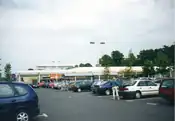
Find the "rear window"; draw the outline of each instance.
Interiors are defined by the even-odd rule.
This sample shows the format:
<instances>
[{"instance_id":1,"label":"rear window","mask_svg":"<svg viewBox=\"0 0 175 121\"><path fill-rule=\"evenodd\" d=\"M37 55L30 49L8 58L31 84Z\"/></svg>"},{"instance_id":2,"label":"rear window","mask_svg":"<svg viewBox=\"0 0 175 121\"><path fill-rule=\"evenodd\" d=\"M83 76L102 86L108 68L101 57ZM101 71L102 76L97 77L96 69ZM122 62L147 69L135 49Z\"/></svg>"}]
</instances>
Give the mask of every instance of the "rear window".
<instances>
[{"instance_id":1,"label":"rear window","mask_svg":"<svg viewBox=\"0 0 175 121\"><path fill-rule=\"evenodd\" d=\"M174 80L170 79L171 80L164 80L162 83L161 87L172 88L174 88Z\"/></svg>"},{"instance_id":2,"label":"rear window","mask_svg":"<svg viewBox=\"0 0 175 121\"><path fill-rule=\"evenodd\" d=\"M10 97L14 96L14 92L11 87L7 84L0 84L0 98Z\"/></svg>"},{"instance_id":3,"label":"rear window","mask_svg":"<svg viewBox=\"0 0 175 121\"><path fill-rule=\"evenodd\" d=\"M123 86L131 86L135 85L137 81L127 81L129 82L125 82L124 81Z\"/></svg>"},{"instance_id":4,"label":"rear window","mask_svg":"<svg viewBox=\"0 0 175 121\"><path fill-rule=\"evenodd\" d=\"M23 87L18 85L13 86L15 87L15 88L18 92L20 96L25 95L29 92Z\"/></svg>"}]
</instances>

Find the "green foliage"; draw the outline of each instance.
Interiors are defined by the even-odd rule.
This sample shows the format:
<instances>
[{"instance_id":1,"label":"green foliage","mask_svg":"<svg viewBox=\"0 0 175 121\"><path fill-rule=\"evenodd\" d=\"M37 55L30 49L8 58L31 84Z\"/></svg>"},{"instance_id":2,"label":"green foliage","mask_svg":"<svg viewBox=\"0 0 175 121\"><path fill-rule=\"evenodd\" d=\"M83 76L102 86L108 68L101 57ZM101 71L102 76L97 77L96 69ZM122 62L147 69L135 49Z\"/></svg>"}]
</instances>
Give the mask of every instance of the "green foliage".
<instances>
[{"instance_id":1,"label":"green foliage","mask_svg":"<svg viewBox=\"0 0 175 121\"><path fill-rule=\"evenodd\" d=\"M155 62L158 67L157 71L156 69L157 73L163 74L169 71L168 67L170 63L170 61L168 57L164 52L160 51L158 53L157 51L157 56L155 60Z\"/></svg>"},{"instance_id":2,"label":"green foliage","mask_svg":"<svg viewBox=\"0 0 175 121\"><path fill-rule=\"evenodd\" d=\"M78 65L73 66L76 67L78 67Z\"/></svg>"},{"instance_id":3,"label":"green foliage","mask_svg":"<svg viewBox=\"0 0 175 121\"><path fill-rule=\"evenodd\" d=\"M107 81L109 78L110 72L108 67L106 66L104 69L104 75L103 73L104 77L104 81L105 79Z\"/></svg>"},{"instance_id":4,"label":"green foliage","mask_svg":"<svg viewBox=\"0 0 175 121\"><path fill-rule=\"evenodd\" d=\"M124 70L120 72L119 73L119 74L124 76L125 77L129 79L135 76L135 72L133 71L131 67L129 67Z\"/></svg>"},{"instance_id":5,"label":"green foliage","mask_svg":"<svg viewBox=\"0 0 175 121\"><path fill-rule=\"evenodd\" d=\"M135 65L137 59L134 54L133 54L131 50L130 49L128 56L129 57L122 60L122 65L125 66L131 67Z\"/></svg>"},{"instance_id":6,"label":"green foliage","mask_svg":"<svg viewBox=\"0 0 175 121\"><path fill-rule=\"evenodd\" d=\"M143 68L143 73L145 76L149 75L153 75L157 73L159 73L163 74L168 72L170 68L172 71L172 66L173 68L175 60L174 57L174 49L175 45L170 45L172 46L163 46L162 48L154 49L141 50L139 54L136 56L133 54L131 50L130 51L127 58L124 58L123 54L117 50L111 52L111 56L107 55L103 55L100 59L99 61L102 66L125 66L129 67L136 66L142 66ZM155 66L159 68L156 71L154 68Z\"/></svg>"},{"instance_id":7,"label":"green foliage","mask_svg":"<svg viewBox=\"0 0 175 121\"><path fill-rule=\"evenodd\" d=\"M108 55L103 55L102 58L99 59L100 65L102 66L106 66L104 67L108 66L112 66L113 64L112 58Z\"/></svg>"},{"instance_id":8,"label":"green foliage","mask_svg":"<svg viewBox=\"0 0 175 121\"><path fill-rule=\"evenodd\" d=\"M4 69L5 73L4 71L5 75L5 79L8 81L11 81L11 64L9 63L5 65Z\"/></svg>"},{"instance_id":9,"label":"green foliage","mask_svg":"<svg viewBox=\"0 0 175 121\"><path fill-rule=\"evenodd\" d=\"M149 60L145 60L144 62L143 71L144 76L149 76L150 74L150 76L155 74L155 70L154 67L153 62Z\"/></svg>"},{"instance_id":10,"label":"green foliage","mask_svg":"<svg viewBox=\"0 0 175 121\"><path fill-rule=\"evenodd\" d=\"M124 57L124 56L120 51L116 50L117 51L112 51L111 56L113 61L113 65L116 66L121 66L122 65L122 61Z\"/></svg>"},{"instance_id":11,"label":"green foliage","mask_svg":"<svg viewBox=\"0 0 175 121\"><path fill-rule=\"evenodd\" d=\"M89 63L84 63L86 64L80 63L79 67L91 67L93 66ZM77 66L78 66L78 65L77 64Z\"/></svg>"}]
</instances>

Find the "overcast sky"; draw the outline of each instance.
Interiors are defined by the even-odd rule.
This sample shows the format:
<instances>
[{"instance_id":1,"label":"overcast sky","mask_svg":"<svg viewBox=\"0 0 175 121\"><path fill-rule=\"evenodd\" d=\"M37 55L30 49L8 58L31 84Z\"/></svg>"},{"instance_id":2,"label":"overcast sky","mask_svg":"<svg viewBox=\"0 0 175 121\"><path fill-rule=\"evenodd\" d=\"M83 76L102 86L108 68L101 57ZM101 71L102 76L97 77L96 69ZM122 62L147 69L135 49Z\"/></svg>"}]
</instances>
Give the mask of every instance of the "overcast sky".
<instances>
[{"instance_id":1,"label":"overcast sky","mask_svg":"<svg viewBox=\"0 0 175 121\"><path fill-rule=\"evenodd\" d=\"M118 50L127 55L128 51L132 48L132 51L136 54L143 49L163 47L161 45L171 45L174 39L173 32L173 0L0 0L0 55L2 65L8 62L12 63L13 71L21 70L25 70L31 67L33 68L38 65L51 63L53 60L60 61L60 64L78 64L81 62L89 62L93 64L97 64L97 58L103 54L109 54L113 50ZM89 41L95 41L96 45L90 45ZM107 43L104 45L99 45L100 40Z\"/></svg>"}]
</instances>

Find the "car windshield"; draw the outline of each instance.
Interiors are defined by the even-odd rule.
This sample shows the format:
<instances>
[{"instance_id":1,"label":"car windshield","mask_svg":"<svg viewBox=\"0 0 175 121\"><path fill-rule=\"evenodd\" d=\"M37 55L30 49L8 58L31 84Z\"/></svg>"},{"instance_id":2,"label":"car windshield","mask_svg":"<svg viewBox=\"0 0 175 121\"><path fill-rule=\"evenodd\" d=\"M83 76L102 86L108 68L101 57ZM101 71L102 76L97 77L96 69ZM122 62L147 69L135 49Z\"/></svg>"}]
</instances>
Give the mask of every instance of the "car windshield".
<instances>
[{"instance_id":1,"label":"car windshield","mask_svg":"<svg viewBox=\"0 0 175 121\"><path fill-rule=\"evenodd\" d=\"M129 82L124 82L123 85L126 86L131 86L135 85L137 81L127 81Z\"/></svg>"}]
</instances>

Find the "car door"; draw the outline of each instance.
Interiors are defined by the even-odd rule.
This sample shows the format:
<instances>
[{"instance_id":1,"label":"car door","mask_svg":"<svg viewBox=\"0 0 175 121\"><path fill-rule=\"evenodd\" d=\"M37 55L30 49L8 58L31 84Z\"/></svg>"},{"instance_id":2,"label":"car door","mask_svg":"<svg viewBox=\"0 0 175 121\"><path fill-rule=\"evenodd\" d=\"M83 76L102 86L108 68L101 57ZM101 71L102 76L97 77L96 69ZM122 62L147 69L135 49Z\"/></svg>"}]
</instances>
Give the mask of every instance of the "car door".
<instances>
[{"instance_id":1,"label":"car door","mask_svg":"<svg viewBox=\"0 0 175 121\"><path fill-rule=\"evenodd\" d=\"M8 117L10 116L8 115L13 116L11 115L15 114L15 93L11 86L8 84L0 84L0 119L4 119Z\"/></svg>"},{"instance_id":2,"label":"car door","mask_svg":"<svg viewBox=\"0 0 175 121\"><path fill-rule=\"evenodd\" d=\"M148 87L145 81L139 81L136 88L136 91L139 90L143 96L148 95Z\"/></svg>"},{"instance_id":3,"label":"car door","mask_svg":"<svg viewBox=\"0 0 175 121\"><path fill-rule=\"evenodd\" d=\"M159 92L160 90L159 94L160 93L172 99L174 98L174 80L172 79L167 79L163 80L160 86Z\"/></svg>"},{"instance_id":4,"label":"car door","mask_svg":"<svg viewBox=\"0 0 175 121\"><path fill-rule=\"evenodd\" d=\"M159 86L151 81L146 81L148 88L148 95L158 95Z\"/></svg>"}]
</instances>

